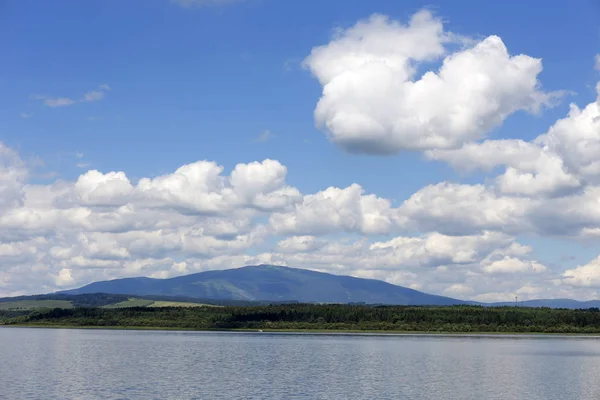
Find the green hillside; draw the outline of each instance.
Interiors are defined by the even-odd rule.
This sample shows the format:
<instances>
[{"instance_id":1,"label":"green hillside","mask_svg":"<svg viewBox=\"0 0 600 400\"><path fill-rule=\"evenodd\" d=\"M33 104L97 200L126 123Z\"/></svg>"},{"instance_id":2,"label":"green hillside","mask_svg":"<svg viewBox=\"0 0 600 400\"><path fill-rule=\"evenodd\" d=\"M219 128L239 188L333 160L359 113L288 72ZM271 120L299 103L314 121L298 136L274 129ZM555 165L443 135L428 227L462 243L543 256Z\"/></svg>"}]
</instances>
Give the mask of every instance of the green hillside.
<instances>
[{"instance_id":1,"label":"green hillside","mask_svg":"<svg viewBox=\"0 0 600 400\"><path fill-rule=\"evenodd\" d=\"M30 296L22 296L10 298L0 298L0 310L9 311L27 311L41 309L70 309L76 307L89 308L87 307L116 308L149 307L191 307L208 306L212 305L204 302L193 301L185 298L177 298L161 296L152 296L149 298L135 297L123 295L95 293L93 294L81 294L77 295L59 294L40 295Z\"/></svg>"},{"instance_id":2,"label":"green hillside","mask_svg":"<svg viewBox=\"0 0 600 400\"><path fill-rule=\"evenodd\" d=\"M63 300L19 300L21 301L5 302L0 302L0 310L28 310L50 308L58 308L69 309L74 307L71 301Z\"/></svg>"}]
</instances>

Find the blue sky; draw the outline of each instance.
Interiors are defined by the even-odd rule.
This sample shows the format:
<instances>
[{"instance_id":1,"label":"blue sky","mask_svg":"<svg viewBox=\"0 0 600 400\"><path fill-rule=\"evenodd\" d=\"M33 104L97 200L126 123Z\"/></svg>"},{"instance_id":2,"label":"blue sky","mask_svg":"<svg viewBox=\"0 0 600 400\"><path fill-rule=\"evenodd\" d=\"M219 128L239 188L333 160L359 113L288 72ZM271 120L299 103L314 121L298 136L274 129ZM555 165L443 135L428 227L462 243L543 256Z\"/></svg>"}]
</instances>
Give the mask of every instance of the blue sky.
<instances>
[{"instance_id":1,"label":"blue sky","mask_svg":"<svg viewBox=\"0 0 600 400\"><path fill-rule=\"evenodd\" d=\"M536 113L527 113L524 107L508 112L501 122L450 147L456 149L473 140L519 139L529 143L569 112L569 103L585 106L595 101L598 77L593 58L600 52L600 2L582 0L576 6L562 2L297 1L7 1L0 3L0 41L4 56L0 65L0 142L18 156L28 176L20 182L24 185L50 188L73 183L89 170L123 172L134 187L140 179L171 174L181 166L205 159L223 166L227 176L237 164L274 159L287 168L284 182L306 196L334 187L343 188L359 183L365 193L389 200L396 209L426 186L441 183L493 186L492 181L502 174L507 162L499 162L492 170L468 172L426 153L436 148L408 148L404 143L390 154L350 151L344 137L335 142L313 114L323 92L318 66L302 64L316 47L335 43L334 31L345 31L376 13L406 25L414 14L427 9L448 33L469 38L469 42L446 43L445 53L415 64L417 80L426 71L437 71L446 56L474 45L491 35L498 35L511 56L522 54L540 60L544 70L534 76L540 86L531 90L540 93L559 93ZM51 290L56 286L86 284L90 279L118 277L138 273L157 277L254 261L241 255L272 254L277 241L306 236L325 241L363 238L367 242L388 241L399 235L422 238L438 231L431 224L407 223L400 231L309 228L267 233L235 255L215 250L199 258L195 252L163 253L158 261L148 261L148 269L102 268L83 249L80 272L68 263L38 256L37 261L19 260L15 265L21 268L3 271L5 294ZM507 229L481 225L460 232L440 232L452 236L481 235L482 230L509 235L523 245L532 246L526 262L536 260L554 273L544 277L544 283L562 279L563 269L583 266L598 257L595 241L579 233L555 231L531 226ZM447 289L465 282L438 282L431 268L477 268L487 261L430 263L425 274L418 265L407 270L400 261L384 270L359 268L338 260L331 266L325 254L318 263L290 256L273 257L288 264L361 276L371 276L426 290L458 296L512 296L520 287L491 290L507 276L485 277L484 289L470 287L470 293ZM596 296L594 283L547 289L555 284L542 283L542 277L529 277L532 286L544 287L541 293L573 294L572 298ZM252 217L252 227L236 233L245 235L267 225L272 213L289 212L289 209L263 212ZM37 283L27 281L34 264L46 264L45 278ZM77 227L60 237L117 233ZM59 241L34 246L38 251L68 245ZM198 219L185 229L202 229L208 222ZM175 268L165 259L188 262L188 267ZM107 204L77 204L95 212ZM132 253L120 262L152 258ZM73 104L57 107L50 100L64 98ZM587 175L580 180L595 186L594 178ZM207 259L238 257L212 264ZM377 146L369 132L358 132ZM536 193L529 198L545 206ZM24 237L33 238L37 233L23 231ZM547 207L559 200L552 194ZM335 135L347 135L350 131L338 131ZM138 231L129 226L119 231Z\"/></svg>"}]
</instances>

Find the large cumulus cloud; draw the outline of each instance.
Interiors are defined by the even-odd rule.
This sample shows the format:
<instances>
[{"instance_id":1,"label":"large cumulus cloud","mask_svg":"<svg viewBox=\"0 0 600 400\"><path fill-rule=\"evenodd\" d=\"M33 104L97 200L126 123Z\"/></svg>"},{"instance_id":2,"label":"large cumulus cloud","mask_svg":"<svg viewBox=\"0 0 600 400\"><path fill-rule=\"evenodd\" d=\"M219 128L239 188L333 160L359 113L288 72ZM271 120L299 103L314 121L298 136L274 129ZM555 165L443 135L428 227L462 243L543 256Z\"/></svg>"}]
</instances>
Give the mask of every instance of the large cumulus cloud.
<instances>
[{"instance_id":1,"label":"large cumulus cloud","mask_svg":"<svg viewBox=\"0 0 600 400\"><path fill-rule=\"evenodd\" d=\"M534 112L551 103L559 94L542 92L537 78L542 69L541 60L527 55L510 55L501 38L493 35L475 43L445 30L441 20L427 11L420 11L414 15L406 25L382 15L375 15L347 29L339 30L329 43L315 48L303 62L324 88L314 114L317 125L324 129L331 141L349 152L383 154L396 153L402 150L422 150L436 148L454 148L467 141L481 138L504 121L510 115L519 110ZM437 71L430 70L431 62L441 60L441 65ZM456 50L456 42L469 44Z\"/></svg>"}]
</instances>

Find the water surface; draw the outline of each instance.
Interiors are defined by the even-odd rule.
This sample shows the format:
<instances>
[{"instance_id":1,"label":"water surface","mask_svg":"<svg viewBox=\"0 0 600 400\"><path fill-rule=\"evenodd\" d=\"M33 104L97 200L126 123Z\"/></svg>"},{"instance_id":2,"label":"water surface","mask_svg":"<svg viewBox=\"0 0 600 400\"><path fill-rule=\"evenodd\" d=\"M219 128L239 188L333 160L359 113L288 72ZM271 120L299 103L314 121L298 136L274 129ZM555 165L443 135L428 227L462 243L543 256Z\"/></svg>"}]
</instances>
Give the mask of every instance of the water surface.
<instances>
[{"instance_id":1,"label":"water surface","mask_svg":"<svg viewBox=\"0 0 600 400\"><path fill-rule=\"evenodd\" d=\"M600 399L600 339L545 336L486 336L480 337L404 335L399 336L244 333L223 333L0 328L0 398L5 399L289 399L467 399L471 400L492 399L563 400Z\"/></svg>"}]
</instances>

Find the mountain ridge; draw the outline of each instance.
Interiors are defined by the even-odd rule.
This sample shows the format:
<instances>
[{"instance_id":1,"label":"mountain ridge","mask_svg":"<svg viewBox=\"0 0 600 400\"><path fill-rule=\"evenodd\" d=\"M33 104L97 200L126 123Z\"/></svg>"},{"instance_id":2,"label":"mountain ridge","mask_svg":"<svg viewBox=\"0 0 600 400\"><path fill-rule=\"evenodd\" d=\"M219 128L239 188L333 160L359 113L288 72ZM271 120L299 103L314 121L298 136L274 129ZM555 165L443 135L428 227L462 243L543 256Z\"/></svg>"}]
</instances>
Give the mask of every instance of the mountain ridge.
<instances>
[{"instance_id":1,"label":"mountain ridge","mask_svg":"<svg viewBox=\"0 0 600 400\"><path fill-rule=\"evenodd\" d=\"M163 295L199 298L257 301L292 301L318 303L357 303L380 304L433 305L467 304L463 301L443 296L429 294L375 279L366 279L343 275L337 275L305 269L262 264L223 270L213 270L164 279L141 277L94 282L77 289L58 292L67 294L104 293L139 295Z\"/></svg>"},{"instance_id":2,"label":"mountain ridge","mask_svg":"<svg viewBox=\"0 0 600 400\"><path fill-rule=\"evenodd\" d=\"M538 299L521 302L503 302L485 303L458 299L422 292L409 288L374 279L353 277L284 266L261 264L221 270L211 270L166 279L145 277L136 277L94 282L76 289L62 291L56 293L75 294L104 293L115 294L166 296L221 300L260 301L271 301L275 302L288 301L312 303L354 303L404 305L456 305L465 304L489 306L507 306L520 305L528 307L574 308L600 308L600 300L582 301L567 299Z\"/></svg>"}]
</instances>

